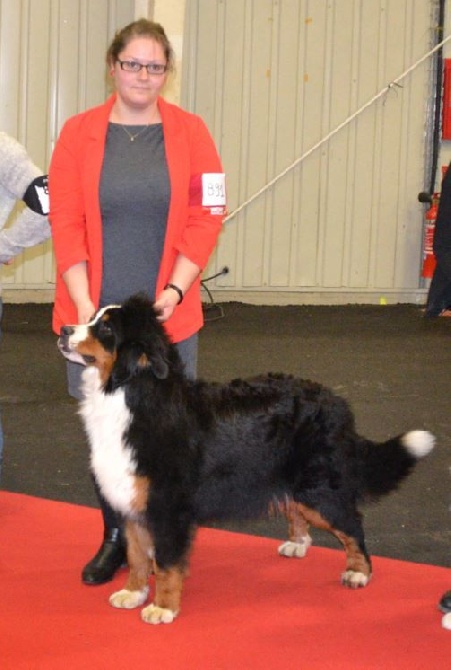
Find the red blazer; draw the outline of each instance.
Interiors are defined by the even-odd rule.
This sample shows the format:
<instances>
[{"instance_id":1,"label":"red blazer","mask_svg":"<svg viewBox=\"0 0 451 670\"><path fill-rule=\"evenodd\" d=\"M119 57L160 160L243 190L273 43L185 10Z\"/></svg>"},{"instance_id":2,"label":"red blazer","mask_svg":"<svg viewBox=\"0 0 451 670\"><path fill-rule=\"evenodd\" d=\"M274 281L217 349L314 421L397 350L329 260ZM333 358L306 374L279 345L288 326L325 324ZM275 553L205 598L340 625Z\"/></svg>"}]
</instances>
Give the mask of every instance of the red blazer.
<instances>
[{"instance_id":1,"label":"red blazer","mask_svg":"<svg viewBox=\"0 0 451 670\"><path fill-rule=\"evenodd\" d=\"M114 94L103 104L70 118L63 127L53 153L49 172L50 220L57 267L56 293L53 314L53 329L58 335L62 325L77 323L77 312L61 275L74 264L86 261L91 298L98 307L102 277L102 228L99 198L99 184L110 112L115 100ZM158 103L163 125L165 148L170 180L171 194L165 241L156 287L157 295L169 280L175 259L180 252L203 269L215 245L221 228L225 211L225 206L205 206L202 194L202 174L223 173L220 160L213 141L203 121L197 116L159 98ZM203 324L203 319L200 295L200 279L197 279L165 325L167 332L174 342L181 341L198 331Z\"/></svg>"}]
</instances>

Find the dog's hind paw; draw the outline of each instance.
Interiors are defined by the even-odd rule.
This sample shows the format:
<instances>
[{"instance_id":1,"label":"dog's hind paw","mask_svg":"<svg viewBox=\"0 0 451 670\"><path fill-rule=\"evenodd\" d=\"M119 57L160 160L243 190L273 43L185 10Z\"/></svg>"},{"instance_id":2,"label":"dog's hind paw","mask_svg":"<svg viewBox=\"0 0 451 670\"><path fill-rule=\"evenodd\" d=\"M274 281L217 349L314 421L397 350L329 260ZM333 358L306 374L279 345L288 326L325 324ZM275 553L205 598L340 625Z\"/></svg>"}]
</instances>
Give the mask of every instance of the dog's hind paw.
<instances>
[{"instance_id":1,"label":"dog's hind paw","mask_svg":"<svg viewBox=\"0 0 451 670\"><path fill-rule=\"evenodd\" d=\"M112 594L109 599L111 605L116 608L132 609L138 607L144 603L148 597L149 588L146 587L140 590L131 591L126 589L123 589Z\"/></svg>"},{"instance_id":2,"label":"dog's hind paw","mask_svg":"<svg viewBox=\"0 0 451 670\"><path fill-rule=\"evenodd\" d=\"M348 570L341 574L341 583L345 586L352 589L356 589L361 588L366 586L370 580L371 575L366 575L361 572L357 572L353 570Z\"/></svg>"},{"instance_id":3,"label":"dog's hind paw","mask_svg":"<svg viewBox=\"0 0 451 670\"><path fill-rule=\"evenodd\" d=\"M149 624L172 623L178 613L166 608L159 607L152 603L152 604L143 609L141 613L141 617L144 622Z\"/></svg>"},{"instance_id":4,"label":"dog's hind paw","mask_svg":"<svg viewBox=\"0 0 451 670\"><path fill-rule=\"evenodd\" d=\"M286 557L290 557L300 558L304 557L307 553L308 549L312 543L312 538L308 535L300 542L287 541L278 547L278 551L279 555Z\"/></svg>"}]
</instances>

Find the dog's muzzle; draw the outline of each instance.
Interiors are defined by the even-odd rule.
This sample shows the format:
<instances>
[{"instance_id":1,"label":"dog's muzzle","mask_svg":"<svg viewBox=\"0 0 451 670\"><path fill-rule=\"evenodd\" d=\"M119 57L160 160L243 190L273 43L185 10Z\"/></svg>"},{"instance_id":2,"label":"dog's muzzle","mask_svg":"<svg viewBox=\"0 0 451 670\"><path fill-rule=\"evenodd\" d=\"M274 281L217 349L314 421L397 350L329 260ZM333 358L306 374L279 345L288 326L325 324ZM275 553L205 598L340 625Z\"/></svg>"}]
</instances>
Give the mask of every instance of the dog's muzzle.
<instances>
[{"instance_id":1,"label":"dog's muzzle","mask_svg":"<svg viewBox=\"0 0 451 670\"><path fill-rule=\"evenodd\" d=\"M74 334L75 330L73 326L63 326L60 332L60 336L57 341L57 346L61 354L68 360L79 364L86 365L86 361L81 354L71 347L70 341L70 337Z\"/></svg>"}]
</instances>

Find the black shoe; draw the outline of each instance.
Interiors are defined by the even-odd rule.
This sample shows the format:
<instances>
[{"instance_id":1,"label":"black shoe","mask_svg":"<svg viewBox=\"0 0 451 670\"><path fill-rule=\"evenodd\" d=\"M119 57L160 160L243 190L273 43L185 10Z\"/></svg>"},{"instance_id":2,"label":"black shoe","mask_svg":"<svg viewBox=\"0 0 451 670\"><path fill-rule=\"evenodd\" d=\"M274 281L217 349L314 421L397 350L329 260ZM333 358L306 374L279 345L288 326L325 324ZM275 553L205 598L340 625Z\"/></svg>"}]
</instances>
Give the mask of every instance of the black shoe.
<instances>
[{"instance_id":1,"label":"black shoe","mask_svg":"<svg viewBox=\"0 0 451 670\"><path fill-rule=\"evenodd\" d=\"M99 585L111 581L119 568L126 563L126 552L123 540L119 528L113 528L105 535L103 543L94 557L83 569L82 574L82 582L88 585Z\"/></svg>"},{"instance_id":2,"label":"black shoe","mask_svg":"<svg viewBox=\"0 0 451 670\"><path fill-rule=\"evenodd\" d=\"M439 602L438 606L441 611L445 613L451 612L451 591L446 591L443 595Z\"/></svg>"}]
</instances>

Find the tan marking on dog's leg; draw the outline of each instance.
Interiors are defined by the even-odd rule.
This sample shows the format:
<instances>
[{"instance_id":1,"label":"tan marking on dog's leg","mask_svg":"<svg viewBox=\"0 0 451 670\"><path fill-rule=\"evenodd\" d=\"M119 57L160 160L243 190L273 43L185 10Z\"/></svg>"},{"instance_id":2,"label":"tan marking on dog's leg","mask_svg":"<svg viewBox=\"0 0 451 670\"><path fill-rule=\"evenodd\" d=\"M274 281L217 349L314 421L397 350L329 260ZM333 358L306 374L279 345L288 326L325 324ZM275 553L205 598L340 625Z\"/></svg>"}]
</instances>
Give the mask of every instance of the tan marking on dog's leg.
<instances>
[{"instance_id":1,"label":"tan marking on dog's leg","mask_svg":"<svg viewBox=\"0 0 451 670\"><path fill-rule=\"evenodd\" d=\"M134 497L132 501L132 510L137 513L144 513L147 507L148 497L150 486L150 482L148 478L140 476L136 476L134 484L135 492Z\"/></svg>"},{"instance_id":2,"label":"tan marking on dog's leg","mask_svg":"<svg viewBox=\"0 0 451 670\"><path fill-rule=\"evenodd\" d=\"M125 527L125 532L127 543L127 557L129 568L129 572L127 581L123 589L112 594L109 601L113 607L130 609L141 605L146 601L149 590L148 580L152 570L152 562L154 550L152 540L148 530L134 522L127 521Z\"/></svg>"},{"instance_id":3,"label":"tan marking on dog's leg","mask_svg":"<svg viewBox=\"0 0 451 670\"><path fill-rule=\"evenodd\" d=\"M312 542L312 538L309 534L309 525L302 512L299 505L290 499L284 506L284 512L289 524L288 532L289 540L278 547L278 552L281 556L301 558L305 556Z\"/></svg>"},{"instance_id":4,"label":"tan marking on dog's leg","mask_svg":"<svg viewBox=\"0 0 451 670\"><path fill-rule=\"evenodd\" d=\"M171 623L178 614L180 610L182 589L185 572L185 567L177 566L167 569L160 569L154 562L154 569L156 581L156 586L155 599L153 603L142 610L141 615L144 622L152 624L167 623Z\"/></svg>"},{"instance_id":5,"label":"tan marking on dog's leg","mask_svg":"<svg viewBox=\"0 0 451 670\"><path fill-rule=\"evenodd\" d=\"M345 572L342 573L341 580L344 585L350 588L360 588L367 585L371 577L371 565L358 546L354 538L352 538L339 531L332 531L341 543L345 550L347 559Z\"/></svg>"},{"instance_id":6,"label":"tan marking on dog's leg","mask_svg":"<svg viewBox=\"0 0 451 670\"><path fill-rule=\"evenodd\" d=\"M332 527L330 523L321 516L320 513L301 504L299 504L300 511L308 522L315 527L326 530L333 534L341 542L346 554L346 571L341 575L341 580L344 585L350 588L359 588L367 585L371 576L371 565L368 559L359 547L355 539Z\"/></svg>"}]
</instances>

